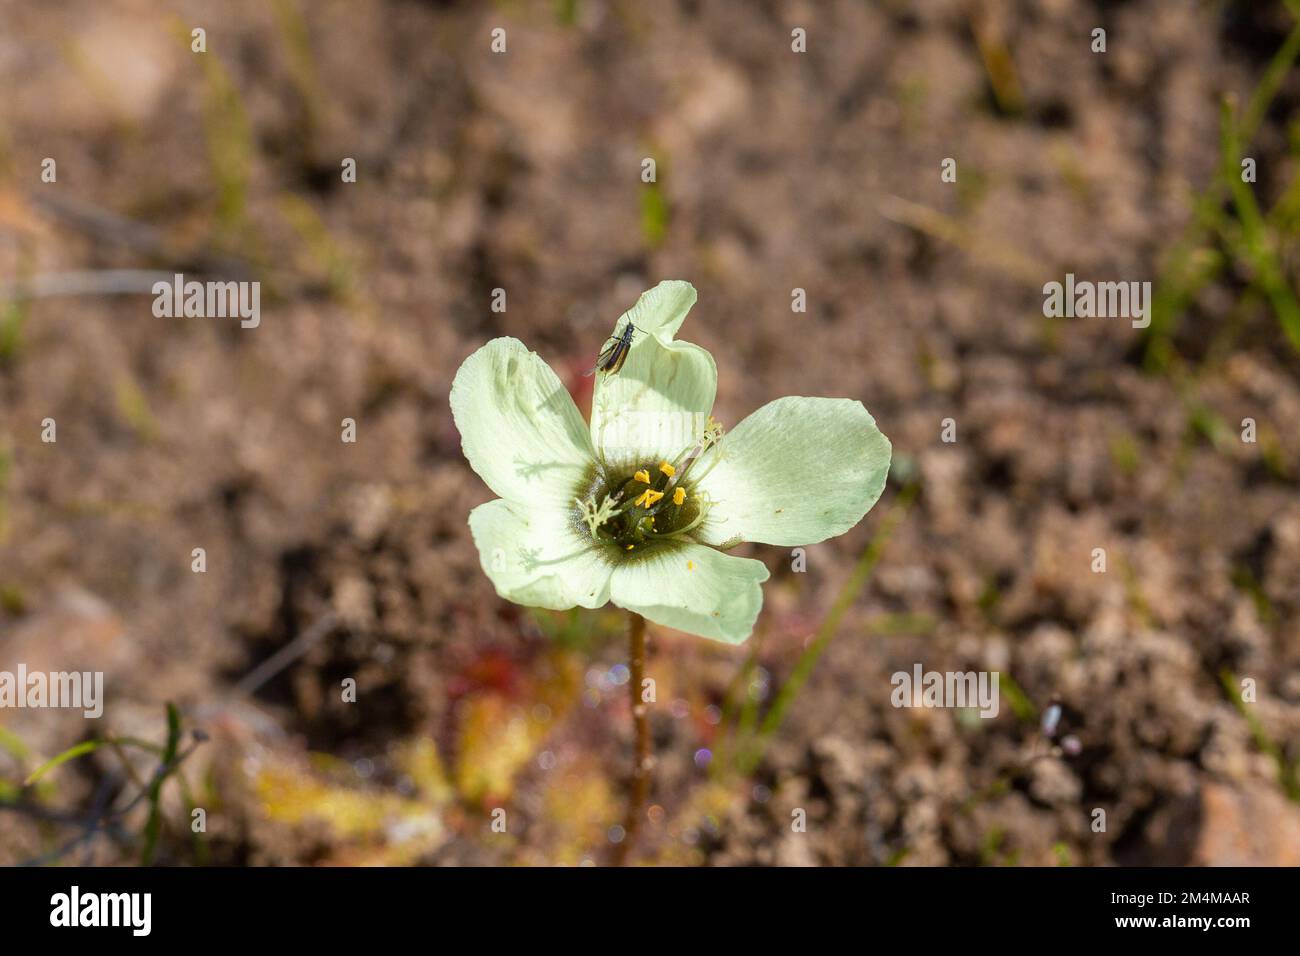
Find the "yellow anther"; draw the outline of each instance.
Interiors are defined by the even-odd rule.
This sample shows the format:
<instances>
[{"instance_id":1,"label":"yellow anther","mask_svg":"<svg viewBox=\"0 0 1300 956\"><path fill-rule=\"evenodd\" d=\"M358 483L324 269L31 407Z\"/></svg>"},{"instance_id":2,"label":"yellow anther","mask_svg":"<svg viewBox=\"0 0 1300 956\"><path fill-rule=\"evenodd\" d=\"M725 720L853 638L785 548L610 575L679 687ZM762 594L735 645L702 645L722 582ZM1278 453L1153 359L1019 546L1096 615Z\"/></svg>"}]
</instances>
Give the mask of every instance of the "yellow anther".
<instances>
[{"instance_id":1,"label":"yellow anther","mask_svg":"<svg viewBox=\"0 0 1300 956\"><path fill-rule=\"evenodd\" d=\"M689 572L690 571L694 570L694 565L693 561L688 561L687 567Z\"/></svg>"},{"instance_id":2,"label":"yellow anther","mask_svg":"<svg viewBox=\"0 0 1300 956\"><path fill-rule=\"evenodd\" d=\"M672 502L677 506L681 506L685 500L686 494L685 489L679 486L674 490Z\"/></svg>"},{"instance_id":3,"label":"yellow anther","mask_svg":"<svg viewBox=\"0 0 1300 956\"><path fill-rule=\"evenodd\" d=\"M626 550L631 550L635 547L634 546L633 544L629 544L626 546Z\"/></svg>"},{"instance_id":4,"label":"yellow anther","mask_svg":"<svg viewBox=\"0 0 1300 956\"><path fill-rule=\"evenodd\" d=\"M670 478L673 477L676 471L675 467L667 461L662 461L659 466L659 469L662 473Z\"/></svg>"},{"instance_id":5,"label":"yellow anther","mask_svg":"<svg viewBox=\"0 0 1300 956\"><path fill-rule=\"evenodd\" d=\"M651 480L648 470L644 469L637 471L634 475L634 480L641 482L645 484L649 484Z\"/></svg>"},{"instance_id":6,"label":"yellow anther","mask_svg":"<svg viewBox=\"0 0 1300 956\"><path fill-rule=\"evenodd\" d=\"M658 501L664 497L664 493L647 488L635 502L635 505L641 507L648 507L652 506Z\"/></svg>"}]
</instances>

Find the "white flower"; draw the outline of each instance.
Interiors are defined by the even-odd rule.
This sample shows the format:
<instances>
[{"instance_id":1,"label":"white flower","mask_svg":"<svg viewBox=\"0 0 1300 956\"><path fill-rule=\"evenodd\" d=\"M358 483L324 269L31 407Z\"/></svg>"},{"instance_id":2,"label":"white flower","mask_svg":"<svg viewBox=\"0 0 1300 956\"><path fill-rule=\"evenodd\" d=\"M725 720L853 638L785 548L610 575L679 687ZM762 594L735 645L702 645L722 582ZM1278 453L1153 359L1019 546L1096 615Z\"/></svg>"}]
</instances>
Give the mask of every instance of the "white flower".
<instances>
[{"instance_id":1,"label":"white flower","mask_svg":"<svg viewBox=\"0 0 1300 956\"><path fill-rule=\"evenodd\" d=\"M468 519L484 568L500 596L520 604L555 609L601 607L610 601L662 625L730 643L742 643L750 634L762 604L761 583L770 576L763 563L720 551L745 541L787 546L812 544L843 533L856 525L881 495L889 468L892 447L861 403L850 399L784 397L761 407L726 435L710 416L718 381L713 357L699 346L673 339L697 297L692 285L667 280L643 295L615 328L630 320L638 329L622 371L597 377L590 428L553 370L515 338L496 338L468 357L457 373L449 399L467 460L499 498L473 509Z\"/></svg>"}]
</instances>

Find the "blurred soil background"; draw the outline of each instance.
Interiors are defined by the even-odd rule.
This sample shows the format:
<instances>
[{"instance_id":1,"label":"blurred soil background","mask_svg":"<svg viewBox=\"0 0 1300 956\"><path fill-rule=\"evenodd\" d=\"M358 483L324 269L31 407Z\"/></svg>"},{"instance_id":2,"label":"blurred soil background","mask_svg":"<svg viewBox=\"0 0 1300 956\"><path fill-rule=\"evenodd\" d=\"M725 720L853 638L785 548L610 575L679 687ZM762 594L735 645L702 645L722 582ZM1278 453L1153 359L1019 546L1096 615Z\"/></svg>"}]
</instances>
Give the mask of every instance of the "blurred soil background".
<instances>
[{"instance_id":1,"label":"blurred soil background","mask_svg":"<svg viewBox=\"0 0 1300 956\"><path fill-rule=\"evenodd\" d=\"M71 711L0 710L0 863L333 864L575 864L606 861L623 808L632 739L620 612L536 613L499 600L481 570L465 517L491 494L463 460L446 399L459 362L492 336L518 336L560 371L585 409L591 380L582 377L618 315L661 278L691 280L700 298L681 335L713 351L720 374L717 416L728 425L783 394L858 397L895 444L895 471L882 501L852 533L807 550L803 574L788 549L745 546L773 570L755 637L737 649L651 627L655 780L637 861L676 864L1050 865L1300 863L1300 475L1297 278L1300 6L1274 2L898 0L891 2L449 3L276 0L5 3L0 18L0 669L105 671L107 710L97 723ZM262 322L154 317L148 288L109 289L112 269L262 281ZM1083 279L1157 282L1156 317L1145 332L1123 319L1044 319L1042 286L1069 271ZM890 674L925 669L1001 671L1001 713L893 708ZM84 751L24 784L42 763L80 743ZM1064 713L1054 740L1039 725L1054 700ZM1248 155L1259 178L1243 190L1234 172ZM357 443L340 442L342 419L356 420ZM656 159L657 182L641 182L642 158ZM41 182L43 158L57 160L57 182Z\"/></svg>"}]
</instances>

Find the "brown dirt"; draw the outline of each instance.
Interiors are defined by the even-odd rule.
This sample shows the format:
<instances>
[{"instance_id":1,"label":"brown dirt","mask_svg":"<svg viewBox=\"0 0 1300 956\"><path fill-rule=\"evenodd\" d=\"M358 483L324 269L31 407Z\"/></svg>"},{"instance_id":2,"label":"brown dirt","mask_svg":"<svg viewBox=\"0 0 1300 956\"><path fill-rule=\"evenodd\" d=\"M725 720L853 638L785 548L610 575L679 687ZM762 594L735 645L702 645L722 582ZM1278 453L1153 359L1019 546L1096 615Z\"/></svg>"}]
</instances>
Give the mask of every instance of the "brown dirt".
<instances>
[{"instance_id":1,"label":"brown dirt","mask_svg":"<svg viewBox=\"0 0 1300 956\"><path fill-rule=\"evenodd\" d=\"M517 335L559 369L582 401L582 370L619 313L662 277L693 281L700 299L682 334L714 352L720 376L717 416L732 424L769 399L793 393L860 397L895 444L897 481L858 529L810 550L804 575L781 548L748 548L774 570L755 647L760 691L779 686L908 479L921 491L752 779L710 779L695 753L722 748L717 712L747 652L654 630L650 664L663 704L652 714L657 763L646 859L707 864L1125 864L1295 861L1258 832L1295 833L1300 810L1221 682L1224 673L1258 682L1251 717L1294 773L1300 729L1299 363L1264 307L1238 308L1242 276L1216 283L1182 317L1175 342L1190 372L1144 373L1141 335L1124 320L1044 320L1041 285L1070 271L1094 279L1150 280L1217 161L1220 95L1246 96L1291 23L1280 4L1008 2L577 4L573 25L551 4L311 3L303 46L272 5L240 0L214 18L200 3L16 5L0 8L0 276L116 267L198 271L232 259L267 284L258 330L219 320L153 318L148 296L50 297L30 306L18 350L0 365L0 449L12 462L0 492L0 665L105 670L110 700L100 728L52 711L0 714L35 754L24 764L0 751L5 780L97 730L159 738L166 699L211 735L185 768L210 819L206 859L215 862L573 863L605 857L605 828L619 819L631 730L622 690L609 674L627 655L617 614L536 615L499 601L479 568L465 516L491 494L463 461L446 399L458 363L491 336ZM890 675L919 661L929 670L999 669L1024 695L992 721L890 706ZM1300 90L1292 74L1256 140L1261 195L1276 197L1294 173L1284 121ZM52 775L46 805L76 810L126 783L106 750ZM235 690L244 674L326 617L329 635L249 697ZM25 814L0 812L0 864L31 858L60 841ZM49 200L87 204L160 230L157 248L58 212ZM1052 753L1035 717L1055 698L1081 752ZM992 83L975 36L1011 54L1018 106ZM161 860L193 862L178 792ZM100 863L136 859L126 836L91 846ZM193 55L181 36L204 24L210 53ZM643 156L658 158L657 188L639 182ZM1107 26L1110 52L1089 53L1088 33ZM339 182L342 156L357 158L358 183ZM1243 417L1259 422L1258 444L1237 440ZM45 156L58 158L58 184L38 181ZM793 27L808 29L808 54L789 52ZM940 182L942 158L958 159L958 184ZM504 56L487 48L496 25L509 31ZM338 441L343 418L358 421L355 446ZM808 313L790 313L793 288L807 289ZM206 548L207 573L190 573L192 548ZM44 417L57 419L57 444L38 439ZM1107 573L1089 571L1095 547L1107 549ZM512 820L505 835L489 825L498 805ZM340 701L343 679L357 680L358 703ZM807 833L791 832L792 809L807 810ZM496 287L509 295L504 315L488 308ZM939 441L950 416L959 440Z\"/></svg>"}]
</instances>

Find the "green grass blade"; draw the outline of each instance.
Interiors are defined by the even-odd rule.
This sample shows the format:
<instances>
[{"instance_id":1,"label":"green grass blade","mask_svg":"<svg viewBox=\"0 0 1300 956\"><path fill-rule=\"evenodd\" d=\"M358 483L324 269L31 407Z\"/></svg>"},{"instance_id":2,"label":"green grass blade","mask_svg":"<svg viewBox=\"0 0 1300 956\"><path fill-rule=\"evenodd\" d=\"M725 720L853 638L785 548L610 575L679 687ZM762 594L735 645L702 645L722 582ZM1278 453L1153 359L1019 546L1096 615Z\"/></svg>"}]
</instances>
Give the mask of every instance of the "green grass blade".
<instances>
[{"instance_id":1,"label":"green grass blade","mask_svg":"<svg viewBox=\"0 0 1300 956\"><path fill-rule=\"evenodd\" d=\"M1274 761L1277 767L1279 782L1288 798L1295 802L1300 802L1300 781L1297 777L1295 765L1288 760L1286 755L1275 739L1271 736L1257 716L1243 698L1237 676L1224 668L1220 673L1220 680L1227 696L1248 724L1257 747Z\"/></svg>"},{"instance_id":2,"label":"green grass blade","mask_svg":"<svg viewBox=\"0 0 1300 956\"><path fill-rule=\"evenodd\" d=\"M25 760L29 753L28 749L19 736L0 725L0 747L19 760Z\"/></svg>"},{"instance_id":3,"label":"green grass blade","mask_svg":"<svg viewBox=\"0 0 1300 956\"><path fill-rule=\"evenodd\" d=\"M1221 117L1224 173L1242 229L1241 253L1254 267L1258 287L1264 292L1293 347L1300 351L1300 305L1288 285L1282 268L1277 259L1273 243L1264 217L1259 208L1252 190L1237 171L1242 139L1238 131L1230 102L1225 101Z\"/></svg>"},{"instance_id":4,"label":"green grass blade","mask_svg":"<svg viewBox=\"0 0 1300 956\"><path fill-rule=\"evenodd\" d=\"M90 740L78 744L62 752L44 763L31 773L24 781L24 786L30 786L51 771L64 763L93 752L106 744L106 740Z\"/></svg>"},{"instance_id":5,"label":"green grass blade","mask_svg":"<svg viewBox=\"0 0 1300 956\"><path fill-rule=\"evenodd\" d=\"M160 765L150 785L149 798L150 809L144 832L144 845L142 851L141 864L146 866L152 863L161 827L160 797L162 785L173 770L180 738L180 715L175 705L169 702L167 708L168 735Z\"/></svg>"},{"instance_id":6,"label":"green grass blade","mask_svg":"<svg viewBox=\"0 0 1300 956\"><path fill-rule=\"evenodd\" d=\"M801 655L759 726L757 746L748 755L743 770L750 773L761 758L767 743L780 727L788 710L804 686L819 660L837 633L842 619L864 589L895 530L910 509L919 487L912 483L902 491L880 529L868 545L820 626L813 640Z\"/></svg>"}]
</instances>

